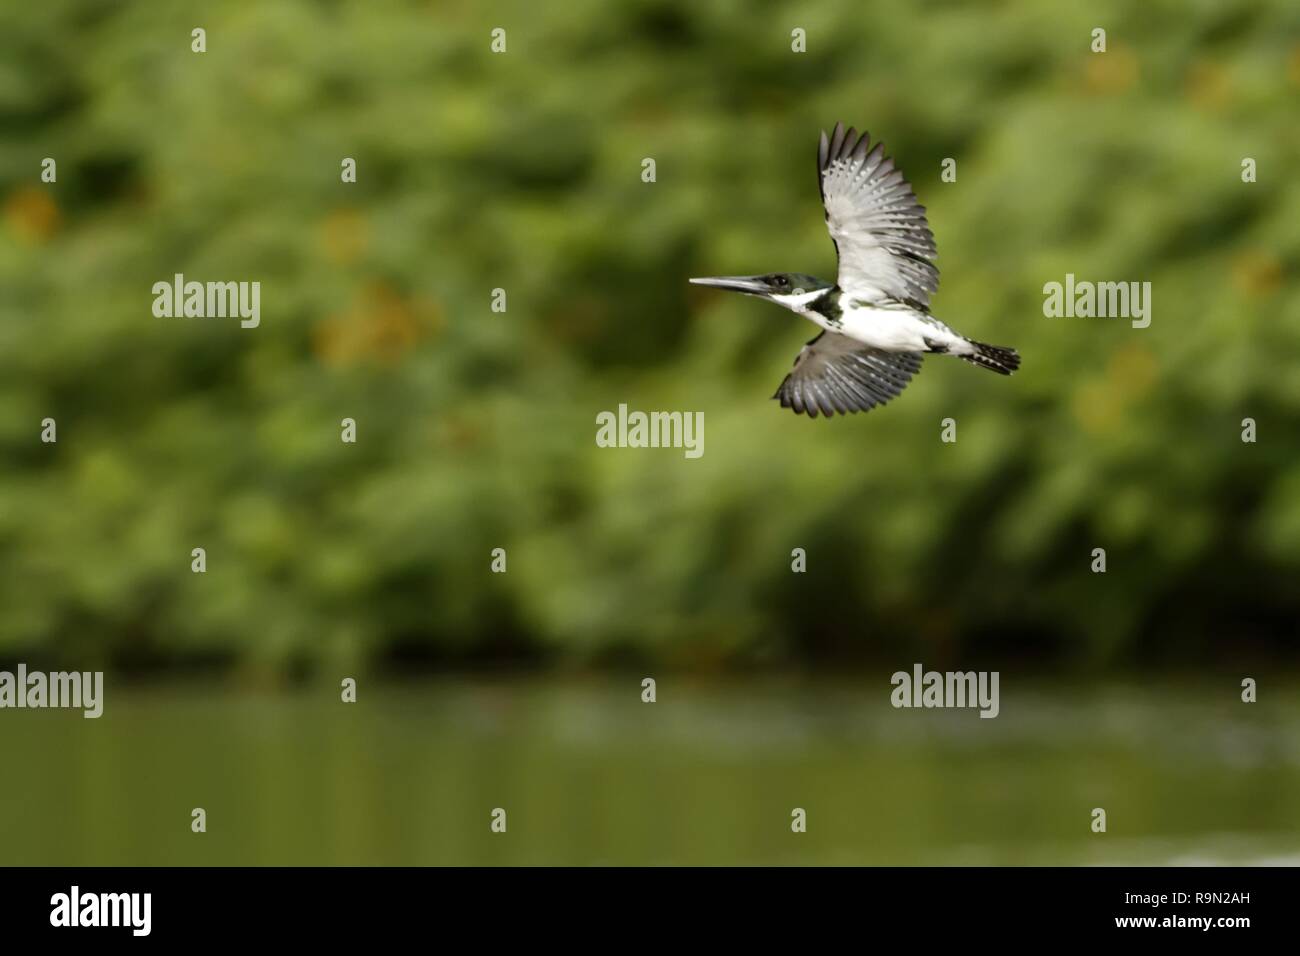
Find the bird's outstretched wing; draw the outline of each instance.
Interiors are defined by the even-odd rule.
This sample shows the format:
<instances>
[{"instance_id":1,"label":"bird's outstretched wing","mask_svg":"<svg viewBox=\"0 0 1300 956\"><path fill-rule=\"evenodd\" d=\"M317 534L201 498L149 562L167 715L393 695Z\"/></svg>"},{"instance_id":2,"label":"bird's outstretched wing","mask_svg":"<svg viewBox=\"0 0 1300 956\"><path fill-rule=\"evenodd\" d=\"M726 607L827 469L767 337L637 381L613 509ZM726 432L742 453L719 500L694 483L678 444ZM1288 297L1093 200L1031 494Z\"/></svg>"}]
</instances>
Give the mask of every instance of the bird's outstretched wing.
<instances>
[{"instance_id":1,"label":"bird's outstretched wing","mask_svg":"<svg viewBox=\"0 0 1300 956\"><path fill-rule=\"evenodd\" d=\"M801 349L792 368L773 397L779 399L782 406L815 418L819 412L828 416L866 410L887 402L900 393L921 366L921 353L879 351L838 333L822 332Z\"/></svg>"},{"instance_id":2,"label":"bird's outstretched wing","mask_svg":"<svg viewBox=\"0 0 1300 956\"><path fill-rule=\"evenodd\" d=\"M819 182L829 231L839 256L838 284L846 293L861 293L866 299L885 297L911 302L928 310L930 294L937 290L936 246L924 213L904 175L885 154L882 143L871 144L867 132L856 138L856 131L837 123L830 137L822 131L818 154Z\"/></svg>"}]
</instances>

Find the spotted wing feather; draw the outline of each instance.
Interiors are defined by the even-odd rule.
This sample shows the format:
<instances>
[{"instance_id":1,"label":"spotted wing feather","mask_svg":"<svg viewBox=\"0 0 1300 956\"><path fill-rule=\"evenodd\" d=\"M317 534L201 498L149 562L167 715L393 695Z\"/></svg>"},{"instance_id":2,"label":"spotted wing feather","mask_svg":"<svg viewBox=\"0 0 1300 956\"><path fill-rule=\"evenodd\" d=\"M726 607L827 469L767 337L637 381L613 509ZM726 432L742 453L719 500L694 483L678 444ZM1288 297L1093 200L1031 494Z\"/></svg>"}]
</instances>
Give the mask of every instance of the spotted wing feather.
<instances>
[{"instance_id":1,"label":"spotted wing feather","mask_svg":"<svg viewBox=\"0 0 1300 956\"><path fill-rule=\"evenodd\" d=\"M829 231L839 256L838 284L841 289L870 300L886 297L928 308L930 296L939 286L935 243L924 212L911 187L879 142L872 145L867 132L858 137L856 131L838 124L829 138L823 130L818 151L819 182Z\"/></svg>"}]
</instances>

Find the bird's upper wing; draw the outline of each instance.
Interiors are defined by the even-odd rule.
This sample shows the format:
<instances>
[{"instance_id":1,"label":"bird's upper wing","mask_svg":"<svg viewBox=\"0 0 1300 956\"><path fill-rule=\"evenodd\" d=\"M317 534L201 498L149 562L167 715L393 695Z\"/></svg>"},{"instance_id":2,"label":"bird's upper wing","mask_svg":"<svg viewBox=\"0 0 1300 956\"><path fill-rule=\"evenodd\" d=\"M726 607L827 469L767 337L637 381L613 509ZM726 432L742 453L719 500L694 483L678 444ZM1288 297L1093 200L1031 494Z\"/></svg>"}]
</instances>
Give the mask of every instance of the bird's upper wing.
<instances>
[{"instance_id":1,"label":"bird's upper wing","mask_svg":"<svg viewBox=\"0 0 1300 956\"><path fill-rule=\"evenodd\" d=\"M843 291L879 298L881 294L902 301L912 301L928 309L930 294L937 290L936 246L922 208L901 171L897 170L879 142L871 146L867 132L855 141L856 131L837 124L831 136L821 133L818 156L820 187L829 230L839 257L838 284Z\"/></svg>"},{"instance_id":2,"label":"bird's upper wing","mask_svg":"<svg viewBox=\"0 0 1300 956\"><path fill-rule=\"evenodd\" d=\"M903 390L921 366L921 353L879 351L838 333L822 332L801 349L793 366L774 396L782 405L815 418L820 412L828 416L868 410L891 399Z\"/></svg>"}]
</instances>

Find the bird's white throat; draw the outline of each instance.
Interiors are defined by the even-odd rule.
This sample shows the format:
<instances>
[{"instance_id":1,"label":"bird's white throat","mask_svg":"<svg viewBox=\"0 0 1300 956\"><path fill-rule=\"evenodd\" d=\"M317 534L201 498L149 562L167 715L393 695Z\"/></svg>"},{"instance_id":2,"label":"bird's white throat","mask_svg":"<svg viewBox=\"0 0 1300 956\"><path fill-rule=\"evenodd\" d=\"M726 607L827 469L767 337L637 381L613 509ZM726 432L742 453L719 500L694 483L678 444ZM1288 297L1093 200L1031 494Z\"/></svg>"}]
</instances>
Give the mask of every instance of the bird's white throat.
<instances>
[{"instance_id":1,"label":"bird's white throat","mask_svg":"<svg viewBox=\"0 0 1300 956\"><path fill-rule=\"evenodd\" d=\"M771 300L795 312L800 313L806 312L810 304L824 295L826 289L815 289L811 291L805 291L801 289L795 289L791 293L783 294L774 294L770 296Z\"/></svg>"}]
</instances>

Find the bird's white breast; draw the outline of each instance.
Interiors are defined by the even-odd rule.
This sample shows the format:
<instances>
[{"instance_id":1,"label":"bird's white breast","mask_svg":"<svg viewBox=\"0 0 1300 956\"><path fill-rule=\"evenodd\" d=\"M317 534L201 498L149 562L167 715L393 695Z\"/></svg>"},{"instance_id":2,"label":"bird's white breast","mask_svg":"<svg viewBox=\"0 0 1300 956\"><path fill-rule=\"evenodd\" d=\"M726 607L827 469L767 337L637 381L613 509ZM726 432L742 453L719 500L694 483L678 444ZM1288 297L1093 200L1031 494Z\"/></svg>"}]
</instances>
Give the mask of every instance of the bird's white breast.
<instances>
[{"instance_id":1,"label":"bird's white breast","mask_svg":"<svg viewBox=\"0 0 1300 956\"><path fill-rule=\"evenodd\" d=\"M877 349L894 352L910 352L927 351L933 343L947 344L961 339L939 322L902 304L874 305L853 299L846 295L841 300L842 312L837 322L809 312L809 317L828 330L837 332Z\"/></svg>"}]
</instances>

